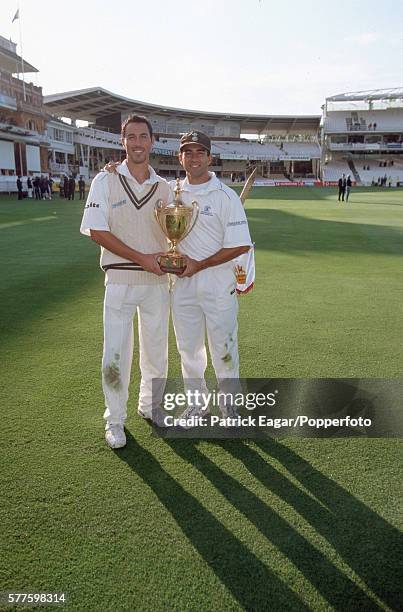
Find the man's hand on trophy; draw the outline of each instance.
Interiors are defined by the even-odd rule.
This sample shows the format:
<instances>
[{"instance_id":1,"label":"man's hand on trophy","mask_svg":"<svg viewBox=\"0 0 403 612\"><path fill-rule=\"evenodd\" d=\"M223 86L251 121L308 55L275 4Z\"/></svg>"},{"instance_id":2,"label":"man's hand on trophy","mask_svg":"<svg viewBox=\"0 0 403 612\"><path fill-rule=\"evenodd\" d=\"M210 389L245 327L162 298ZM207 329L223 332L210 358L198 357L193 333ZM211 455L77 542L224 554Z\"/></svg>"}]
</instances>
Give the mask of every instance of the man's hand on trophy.
<instances>
[{"instance_id":1,"label":"man's hand on trophy","mask_svg":"<svg viewBox=\"0 0 403 612\"><path fill-rule=\"evenodd\" d=\"M120 162L115 162L111 161L107 163L102 170L107 172L112 173L117 171L117 167L122 163Z\"/></svg>"},{"instance_id":2,"label":"man's hand on trophy","mask_svg":"<svg viewBox=\"0 0 403 612\"><path fill-rule=\"evenodd\" d=\"M186 268L182 274L178 275L179 278L184 278L193 276L195 274L201 270L200 262L189 257L185 255L184 256L186 264Z\"/></svg>"},{"instance_id":3,"label":"man's hand on trophy","mask_svg":"<svg viewBox=\"0 0 403 612\"><path fill-rule=\"evenodd\" d=\"M140 264L145 271L153 273L159 276L165 275L165 272L161 270L158 260L161 255L165 254L161 252L162 253L148 254L143 254L141 258Z\"/></svg>"}]
</instances>

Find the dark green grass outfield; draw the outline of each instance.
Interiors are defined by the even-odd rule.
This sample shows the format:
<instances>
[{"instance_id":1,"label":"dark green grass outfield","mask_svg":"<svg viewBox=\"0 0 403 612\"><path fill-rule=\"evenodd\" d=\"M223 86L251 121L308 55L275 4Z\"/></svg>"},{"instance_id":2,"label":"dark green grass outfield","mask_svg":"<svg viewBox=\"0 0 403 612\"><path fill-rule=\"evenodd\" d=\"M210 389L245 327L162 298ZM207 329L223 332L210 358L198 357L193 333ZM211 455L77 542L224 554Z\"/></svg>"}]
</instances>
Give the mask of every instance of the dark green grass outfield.
<instances>
[{"instance_id":1,"label":"dark green grass outfield","mask_svg":"<svg viewBox=\"0 0 403 612\"><path fill-rule=\"evenodd\" d=\"M236 610L347 610L398 609L401 604L399 569L402 553L398 510L401 496L400 441L376 439L291 439L259 441L166 441L152 437L150 429L135 413L138 382L138 360L133 367L127 449L114 453L103 443L103 400L100 383L102 285L103 277L97 266L98 248L78 233L82 204L59 201L37 203L0 198L1 296L1 430L2 500L0 520L2 539L0 590L66 591L70 610L170 610L185 611ZM258 277L255 292L241 299L240 346L242 375L253 377L396 377L401 376L403 212L403 191L354 190L350 205L337 205L333 189L255 189L247 206L252 234L257 246ZM179 376L179 360L171 337L170 376Z\"/></svg>"}]
</instances>

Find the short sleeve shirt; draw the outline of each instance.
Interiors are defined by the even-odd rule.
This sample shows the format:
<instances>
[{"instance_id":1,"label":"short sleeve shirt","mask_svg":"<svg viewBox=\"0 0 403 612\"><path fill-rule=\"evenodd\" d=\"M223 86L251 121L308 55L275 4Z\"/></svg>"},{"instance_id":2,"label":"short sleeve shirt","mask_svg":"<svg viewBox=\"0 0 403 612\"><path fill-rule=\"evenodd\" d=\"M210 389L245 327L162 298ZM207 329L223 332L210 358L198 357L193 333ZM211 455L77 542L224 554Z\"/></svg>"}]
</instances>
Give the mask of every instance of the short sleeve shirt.
<instances>
[{"instance_id":1,"label":"short sleeve shirt","mask_svg":"<svg viewBox=\"0 0 403 612\"><path fill-rule=\"evenodd\" d=\"M91 186L84 209L80 232L86 235L90 236L90 230L106 231L110 231L108 220L109 212L109 201L108 176L106 172L100 172L93 180Z\"/></svg>"}]
</instances>

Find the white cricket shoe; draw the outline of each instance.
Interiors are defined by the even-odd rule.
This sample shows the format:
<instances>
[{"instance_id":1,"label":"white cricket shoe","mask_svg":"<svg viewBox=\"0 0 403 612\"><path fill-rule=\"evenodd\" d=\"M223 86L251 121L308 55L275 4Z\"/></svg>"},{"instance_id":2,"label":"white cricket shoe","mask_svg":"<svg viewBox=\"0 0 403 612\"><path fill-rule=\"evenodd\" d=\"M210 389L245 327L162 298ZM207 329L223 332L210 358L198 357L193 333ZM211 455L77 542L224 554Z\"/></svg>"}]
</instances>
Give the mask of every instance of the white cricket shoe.
<instances>
[{"instance_id":1,"label":"white cricket shoe","mask_svg":"<svg viewBox=\"0 0 403 612\"><path fill-rule=\"evenodd\" d=\"M194 405L196 406L190 406L181 414L179 418L185 420L186 424L184 423L180 425L180 428L185 429L191 429L199 425L198 420L200 418L209 416L210 414L209 408L204 408L200 406Z\"/></svg>"},{"instance_id":2,"label":"white cricket shoe","mask_svg":"<svg viewBox=\"0 0 403 612\"><path fill-rule=\"evenodd\" d=\"M105 434L105 439L108 445L112 449L116 449L123 448L126 444L126 436L124 430L124 426L117 424L108 424Z\"/></svg>"},{"instance_id":3,"label":"white cricket shoe","mask_svg":"<svg viewBox=\"0 0 403 612\"><path fill-rule=\"evenodd\" d=\"M230 405L228 406L223 406L221 409L222 416L225 420L224 424L223 422L223 427L227 429L228 428L232 428L233 426L229 424L231 422L233 423L232 419L238 419L239 415L236 408L234 406ZM229 418L232 421L228 421Z\"/></svg>"},{"instance_id":4,"label":"white cricket shoe","mask_svg":"<svg viewBox=\"0 0 403 612\"><path fill-rule=\"evenodd\" d=\"M138 415L144 419L147 420L152 420L152 410L139 407L138 408Z\"/></svg>"},{"instance_id":5,"label":"white cricket shoe","mask_svg":"<svg viewBox=\"0 0 403 612\"><path fill-rule=\"evenodd\" d=\"M237 411L237 410L234 406L230 405L226 406L222 406L221 410L223 418L228 418L235 419L239 417L240 416Z\"/></svg>"}]
</instances>

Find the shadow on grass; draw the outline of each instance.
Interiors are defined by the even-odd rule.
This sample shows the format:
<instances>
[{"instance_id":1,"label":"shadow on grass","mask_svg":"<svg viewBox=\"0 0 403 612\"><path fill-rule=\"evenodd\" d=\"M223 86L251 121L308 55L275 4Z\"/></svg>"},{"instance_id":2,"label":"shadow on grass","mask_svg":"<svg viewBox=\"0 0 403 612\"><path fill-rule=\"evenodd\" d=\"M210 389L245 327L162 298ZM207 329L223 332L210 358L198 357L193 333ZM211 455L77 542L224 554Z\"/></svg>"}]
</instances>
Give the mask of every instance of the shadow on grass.
<instances>
[{"instance_id":1,"label":"shadow on grass","mask_svg":"<svg viewBox=\"0 0 403 612\"><path fill-rule=\"evenodd\" d=\"M402 232L387 226L312 219L285 211L270 209L258 209L248 208L248 214L249 228L257 249L283 252L295 254L308 252L331 253L393 254L401 255L403 251L403 237Z\"/></svg>"},{"instance_id":2,"label":"shadow on grass","mask_svg":"<svg viewBox=\"0 0 403 612\"><path fill-rule=\"evenodd\" d=\"M268 568L192 495L186 491L173 477L169 475L153 455L137 443L135 439L127 432L127 447L116 455L128 464L133 471L151 488L157 497L174 518L195 549L242 607L248 610L286 610L299 611L308 609L298 596Z\"/></svg>"},{"instance_id":3,"label":"shadow on grass","mask_svg":"<svg viewBox=\"0 0 403 612\"><path fill-rule=\"evenodd\" d=\"M284 519L276 513L273 509L231 476L218 467L207 457L196 448L197 442L176 440L167 442L176 454L196 468L215 486L218 491L260 531L262 535L288 558L331 606L336 610L355 609L379 609L376 605L356 584L336 567L313 545ZM237 458L248 456L253 457L254 453L239 440L218 443ZM292 490L297 488L283 476L283 488ZM278 602L272 601L271 609L282 609ZM317 502L313 501L314 505L319 509ZM277 489L270 488L278 495ZM270 482L270 475L266 480ZM265 478L265 486L268 486Z\"/></svg>"},{"instance_id":4,"label":"shadow on grass","mask_svg":"<svg viewBox=\"0 0 403 612\"><path fill-rule=\"evenodd\" d=\"M242 443L231 442L221 444L234 458L242 462L248 471L265 487L296 510L315 530L331 544L340 556L373 592L393 610L401 609L402 594L400 585L401 574L399 569L403 555L403 546L402 537L398 530L392 526L334 481L321 473L294 451L272 439L254 442L269 456L276 459L309 491L310 495L300 489L268 463L263 457L252 448ZM338 602L343 605L339 609L369 609L362 599L348 600L348 589ZM319 575L323 573L323 567L318 564L317 569ZM354 596L354 591L350 588L350 594Z\"/></svg>"}]
</instances>

